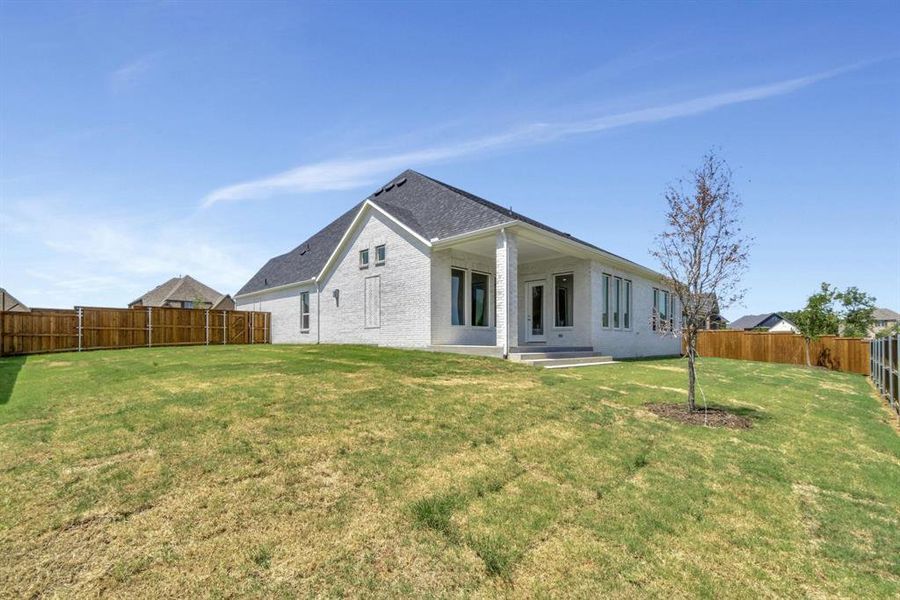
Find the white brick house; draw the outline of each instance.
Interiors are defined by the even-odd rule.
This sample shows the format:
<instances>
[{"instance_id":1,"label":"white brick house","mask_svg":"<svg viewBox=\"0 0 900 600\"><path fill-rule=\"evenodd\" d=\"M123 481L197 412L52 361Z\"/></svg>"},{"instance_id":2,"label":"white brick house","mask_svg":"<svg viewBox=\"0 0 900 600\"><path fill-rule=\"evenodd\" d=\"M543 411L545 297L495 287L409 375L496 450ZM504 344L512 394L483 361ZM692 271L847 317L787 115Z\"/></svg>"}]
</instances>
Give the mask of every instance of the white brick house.
<instances>
[{"instance_id":1,"label":"white brick house","mask_svg":"<svg viewBox=\"0 0 900 600\"><path fill-rule=\"evenodd\" d=\"M295 249L272 259L234 296L237 309L271 311L273 343L358 343L391 346L464 350L505 356L528 348L586 350L616 357L672 355L680 351L679 340L653 332L652 313L667 319L678 313L659 273L463 191L410 170L406 171Z\"/></svg>"}]
</instances>

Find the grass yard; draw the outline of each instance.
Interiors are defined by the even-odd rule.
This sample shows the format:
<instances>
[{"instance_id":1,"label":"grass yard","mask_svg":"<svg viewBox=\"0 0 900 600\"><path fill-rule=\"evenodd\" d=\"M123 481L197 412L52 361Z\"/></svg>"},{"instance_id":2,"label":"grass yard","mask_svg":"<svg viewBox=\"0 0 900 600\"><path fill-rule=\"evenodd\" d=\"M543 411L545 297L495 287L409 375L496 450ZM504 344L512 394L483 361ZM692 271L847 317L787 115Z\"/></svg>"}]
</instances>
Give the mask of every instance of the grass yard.
<instances>
[{"instance_id":1,"label":"grass yard","mask_svg":"<svg viewBox=\"0 0 900 600\"><path fill-rule=\"evenodd\" d=\"M700 379L708 398L754 420L751 430L714 429L671 423L641 408L646 402L683 402L684 364L674 359L550 371L483 358L355 347L232 346L127 350L0 359L0 596L56 596L437 596L894 597L900 596L900 437L892 418L861 376L758 363L705 359Z\"/></svg>"}]
</instances>

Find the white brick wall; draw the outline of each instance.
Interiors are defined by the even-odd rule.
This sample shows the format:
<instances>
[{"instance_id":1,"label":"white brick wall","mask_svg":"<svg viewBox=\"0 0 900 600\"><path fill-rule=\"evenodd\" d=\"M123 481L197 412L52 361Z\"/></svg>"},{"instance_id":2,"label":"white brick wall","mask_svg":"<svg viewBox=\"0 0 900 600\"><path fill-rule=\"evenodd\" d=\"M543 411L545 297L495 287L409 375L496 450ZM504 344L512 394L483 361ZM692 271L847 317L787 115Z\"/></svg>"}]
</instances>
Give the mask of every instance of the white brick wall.
<instances>
[{"instance_id":1,"label":"white brick wall","mask_svg":"<svg viewBox=\"0 0 900 600\"><path fill-rule=\"evenodd\" d=\"M392 221L372 210L339 258L337 265L321 284L321 339L323 343L361 343L403 347L424 347L431 343L431 266L429 257L430 249ZM365 328L365 278L380 277L381 308L380 328ZM382 266L375 266L375 247L382 244L386 245L386 263ZM368 269L359 269L359 250L369 248L370 264ZM339 303L334 296L335 290L339 290Z\"/></svg>"},{"instance_id":2,"label":"white brick wall","mask_svg":"<svg viewBox=\"0 0 900 600\"><path fill-rule=\"evenodd\" d=\"M432 253L431 278L431 287L433 294L431 299L432 329L432 343L438 345L444 344L457 345L494 345L496 337L493 312L494 294L495 262L491 259L457 250L440 250ZM473 270L490 275L489 288L489 327L471 327L471 310L469 296L469 282ZM466 271L466 326L453 326L451 319L451 268L459 268Z\"/></svg>"},{"instance_id":3,"label":"white brick wall","mask_svg":"<svg viewBox=\"0 0 900 600\"><path fill-rule=\"evenodd\" d=\"M670 355L680 354L680 340L672 335L662 336L652 330L650 324L653 303L652 288L660 286L647 279L626 271L622 271L592 260L590 267L591 279L591 306L594 317L592 328L592 344L596 351L619 358ZM611 328L602 328L602 273L632 280L632 326L630 330L618 330Z\"/></svg>"},{"instance_id":4,"label":"white brick wall","mask_svg":"<svg viewBox=\"0 0 900 600\"><path fill-rule=\"evenodd\" d=\"M315 286L305 286L270 292L247 299L235 299L236 310L245 310L266 311L271 313L271 334L273 343L316 343L316 293ZM308 291L310 295L310 328L308 332L300 332L300 295L301 291Z\"/></svg>"},{"instance_id":5,"label":"white brick wall","mask_svg":"<svg viewBox=\"0 0 900 600\"><path fill-rule=\"evenodd\" d=\"M544 284L544 311L543 318L546 342L547 346L592 346L591 330L592 321L590 295L592 290L589 261L567 257L519 264L518 273L518 286L521 309L518 316L519 330L518 340L521 345L527 343L527 328L525 303L530 301L525 292L525 285L529 282L539 282ZM555 296L554 279L556 274L572 273L574 277L573 328L556 328L554 318Z\"/></svg>"}]
</instances>

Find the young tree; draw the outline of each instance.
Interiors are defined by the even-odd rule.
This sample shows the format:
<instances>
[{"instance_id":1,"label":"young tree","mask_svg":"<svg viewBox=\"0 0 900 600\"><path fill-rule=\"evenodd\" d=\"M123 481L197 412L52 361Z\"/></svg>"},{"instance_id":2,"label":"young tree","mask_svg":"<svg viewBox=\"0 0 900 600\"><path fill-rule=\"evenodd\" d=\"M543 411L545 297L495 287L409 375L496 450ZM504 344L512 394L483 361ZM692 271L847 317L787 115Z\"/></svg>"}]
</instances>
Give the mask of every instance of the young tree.
<instances>
[{"instance_id":1,"label":"young tree","mask_svg":"<svg viewBox=\"0 0 900 600\"><path fill-rule=\"evenodd\" d=\"M810 345L812 341L817 339L823 335L837 335L840 323L839 317L834 308L834 303L839 292L823 281L819 292L815 293L808 298L806 306L802 310L792 313L794 323L799 328L805 343L805 355L807 366L811 366L810 351Z\"/></svg>"},{"instance_id":2,"label":"young tree","mask_svg":"<svg viewBox=\"0 0 900 600\"><path fill-rule=\"evenodd\" d=\"M867 337L874 324L875 298L853 286L848 288L843 292L836 294L836 298L840 303L841 335L848 337Z\"/></svg>"},{"instance_id":3,"label":"young tree","mask_svg":"<svg viewBox=\"0 0 900 600\"><path fill-rule=\"evenodd\" d=\"M741 200L732 187L732 174L725 161L710 151L702 159L700 167L692 171L686 180L680 180L666 189L665 198L667 203L666 228L656 239L656 246L651 252L659 261L667 277L668 283L681 308L682 320L679 328L676 318L671 320L670 332L682 334L687 349L688 367L688 406L690 411L696 410L695 396L697 332L703 328L711 309L709 294L716 295L721 311L743 298L740 280L746 269L751 239L742 235L740 216Z\"/></svg>"}]
</instances>

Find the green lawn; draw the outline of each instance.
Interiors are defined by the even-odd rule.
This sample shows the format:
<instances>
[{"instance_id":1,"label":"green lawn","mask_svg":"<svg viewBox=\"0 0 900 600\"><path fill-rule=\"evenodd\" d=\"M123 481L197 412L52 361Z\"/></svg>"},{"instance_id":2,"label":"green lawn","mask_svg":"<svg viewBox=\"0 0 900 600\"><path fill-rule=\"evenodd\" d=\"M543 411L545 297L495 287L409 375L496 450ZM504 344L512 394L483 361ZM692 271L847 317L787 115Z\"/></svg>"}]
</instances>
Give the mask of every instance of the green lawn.
<instances>
[{"instance_id":1,"label":"green lawn","mask_svg":"<svg viewBox=\"0 0 900 600\"><path fill-rule=\"evenodd\" d=\"M414 596L897 597L900 593L900 441L895 422L863 377L780 365L705 359L700 379L708 399L753 419L750 430L712 429L666 422L641 407L647 402L683 402L684 363L673 359L564 370L540 370L493 359L355 347L248 346L144 349L0 359L0 596Z\"/></svg>"}]
</instances>

